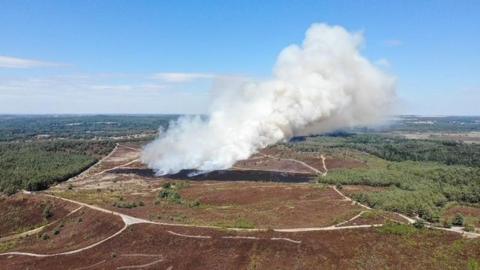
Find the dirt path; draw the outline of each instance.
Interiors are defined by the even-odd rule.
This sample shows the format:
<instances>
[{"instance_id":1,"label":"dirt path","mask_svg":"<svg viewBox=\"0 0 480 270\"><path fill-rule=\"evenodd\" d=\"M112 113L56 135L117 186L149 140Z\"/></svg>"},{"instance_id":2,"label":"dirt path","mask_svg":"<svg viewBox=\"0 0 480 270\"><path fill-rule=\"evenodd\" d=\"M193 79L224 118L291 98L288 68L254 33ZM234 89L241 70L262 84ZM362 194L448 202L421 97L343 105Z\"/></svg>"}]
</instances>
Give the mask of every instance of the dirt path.
<instances>
[{"instance_id":1,"label":"dirt path","mask_svg":"<svg viewBox=\"0 0 480 270\"><path fill-rule=\"evenodd\" d=\"M127 166L139 161L138 157L137 159L132 160L126 163L119 165L116 166L111 168L106 169L91 176L92 177L98 176L113 170L126 167Z\"/></svg>"},{"instance_id":2,"label":"dirt path","mask_svg":"<svg viewBox=\"0 0 480 270\"><path fill-rule=\"evenodd\" d=\"M321 157L323 169L324 170L322 174L322 178L323 177L327 176L328 172L328 171L325 161L326 159L323 154L319 157Z\"/></svg>"},{"instance_id":3,"label":"dirt path","mask_svg":"<svg viewBox=\"0 0 480 270\"><path fill-rule=\"evenodd\" d=\"M125 224L123 228L110 236L97 242L85 247L65 252L49 254L43 254L23 252L12 252L0 253L0 256L21 255L35 257L48 257L75 254L90 249L103 243L119 235L131 225L136 224L143 223L160 225L164 226L179 227L209 228L214 229L226 229L215 226L200 226L185 224L178 224L155 222L149 220L138 218L92 205L73 200L60 197L48 194L45 195L70 202L99 211L106 213L120 216ZM356 225L348 226L339 226L360 217L363 211L362 212L348 220L334 225L323 227L298 228L284 229L272 229L276 232L300 232L323 231L372 228L373 227L380 227L385 224ZM179 237L209 239L212 237L208 235L188 235L174 232L170 230L166 232ZM440 228L432 226L427 226L434 229L440 229L463 234L469 237L479 237L480 234L474 233L465 234L465 232L453 229ZM256 232L267 231L267 229L254 229L232 228L227 228L227 230L240 231L247 231ZM258 237L238 236L225 236L221 238L232 239L243 239L247 237L249 239L263 239ZM288 238L268 238L273 241L284 240L293 243L299 243L301 242ZM334 187L333 187L339 194L343 194ZM351 199L344 195L345 198Z\"/></svg>"},{"instance_id":4,"label":"dirt path","mask_svg":"<svg viewBox=\"0 0 480 270\"><path fill-rule=\"evenodd\" d=\"M294 159L288 158L282 158L266 154L263 154L261 153L262 156L267 157L273 159L283 160L288 161L295 162L300 164L312 171L316 174L322 175L323 173L321 171L306 163L305 162Z\"/></svg>"},{"instance_id":5,"label":"dirt path","mask_svg":"<svg viewBox=\"0 0 480 270\"><path fill-rule=\"evenodd\" d=\"M35 257L48 257L75 254L90 249L103 243L119 235L131 225L140 223L153 224L164 226L179 227L205 228L214 229L226 229L218 226L201 226L185 224L178 224L155 222L149 220L138 218L100 207L69 199L49 194L44 194L47 196L58 199L77 204L83 207L87 207L91 209L114 215L120 216L125 224L123 228L110 236L97 242L85 247L65 252L49 254L44 254L24 252L12 252L0 253L0 256L19 255ZM297 232L320 231L336 230L353 229L374 227L381 226L381 224L375 224L373 225L361 225L338 227L335 225L324 227L301 228L285 229L273 229L273 231L280 232ZM202 236L198 235L189 235L177 233L170 230L166 232L179 237L198 238L211 238L211 236L205 235ZM255 229L233 228L227 228L227 230L234 231L239 231L262 232L267 231L267 229ZM287 238L271 238L268 240L277 241L283 239L283 240L294 243L298 243L299 241ZM223 238L234 239L242 239L234 236L227 236Z\"/></svg>"},{"instance_id":6,"label":"dirt path","mask_svg":"<svg viewBox=\"0 0 480 270\"><path fill-rule=\"evenodd\" d=\"M87 174L94 168L99 164L100 164L104 161L109 158L118 150L119 144L120 143L116 143L114 149L107 155L101 159L91 166L89 168L78 175L71 178L64 182L74 181L77 179L82 179Z\"/></svg>"},{"instance_id":7,"label":"dirt path","mask_svg":"<svg viewBox=\"0 0 480 270\"><path fill-rule=\"evenodd\" d=\"M112 235L108 237L90 245L85 247L65 252L56 253L50 254L43 254L24 252L12 252L0 253L0 256L5 255L3 256L14 255L21 255L35 257L49 257L65 255L69 255L82 252L83 251L90 249L103 243L115 237L123 232L128 226L126 223L125 226L121 229Z\"/></svg>"}]
</instances>

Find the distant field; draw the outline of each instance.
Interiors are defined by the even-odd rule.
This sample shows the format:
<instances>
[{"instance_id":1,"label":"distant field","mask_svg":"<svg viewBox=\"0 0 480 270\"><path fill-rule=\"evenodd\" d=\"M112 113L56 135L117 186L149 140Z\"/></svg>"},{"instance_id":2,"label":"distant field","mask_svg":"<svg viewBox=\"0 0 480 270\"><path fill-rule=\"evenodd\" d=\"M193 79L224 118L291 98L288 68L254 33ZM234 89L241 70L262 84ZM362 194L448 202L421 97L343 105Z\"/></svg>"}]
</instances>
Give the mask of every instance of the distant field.
<instances>
[{"instance_id":1,"label":"distant field","mask_svg":"<svg viewBox=\"0 0 480 270\"><path fill-rule=\"evenodd\" d=\"M414 116L398 116L388 125L374 129L364 129L370 131L393 132L411 132L424 133L428 132L433 133L449 132L454 133L460 133L480 131L480 116Z\"/></svg>"}]
</instances>

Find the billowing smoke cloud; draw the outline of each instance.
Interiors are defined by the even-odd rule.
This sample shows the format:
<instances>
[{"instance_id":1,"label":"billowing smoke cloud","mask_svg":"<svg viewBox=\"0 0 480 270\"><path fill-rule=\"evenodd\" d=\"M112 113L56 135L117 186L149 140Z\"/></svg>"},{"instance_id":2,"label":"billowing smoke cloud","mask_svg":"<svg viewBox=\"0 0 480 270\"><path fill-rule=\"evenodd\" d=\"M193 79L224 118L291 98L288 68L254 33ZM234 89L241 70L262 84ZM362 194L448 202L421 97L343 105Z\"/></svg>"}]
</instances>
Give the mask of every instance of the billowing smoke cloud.
<instances>
[{"instance_id":1,"label":"billowing smoke cloud","mask_svg":"<svg viewBox=\"0 0 480 270\"><path fill-rule=\"evenodd\" d=\"M381 71L360 54L359 50L364 39L360 33L349 33L343 27L320 24L313 24L308 30L302 45L291 45L284 49L278 57L271 80L259 82L250 82L228 87L215 92L208 118L194 117L183 117L160 134L159 138L145 147L142 160L159 175L179 172L183 169L194 169L206 171L229 168L237 161L247 158L258 150L297 135L306 135L329 131L344 127L373 124L381 120L391 103L394 94L394 79Z\"/></svg>"}]
</instances>

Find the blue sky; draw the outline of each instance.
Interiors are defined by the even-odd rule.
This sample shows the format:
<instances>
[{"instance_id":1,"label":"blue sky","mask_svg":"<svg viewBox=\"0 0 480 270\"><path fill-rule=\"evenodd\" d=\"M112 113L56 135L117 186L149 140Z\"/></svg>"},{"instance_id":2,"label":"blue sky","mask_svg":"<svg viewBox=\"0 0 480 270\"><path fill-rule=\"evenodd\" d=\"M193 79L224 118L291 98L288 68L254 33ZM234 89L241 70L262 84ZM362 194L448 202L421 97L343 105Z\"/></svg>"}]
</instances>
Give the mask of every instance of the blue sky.
<instances>
[{"instance_id":1,"label":"blue sky","mask_svg":"<svg viewBox=\"0 0 480 270\"><path fill-rule=\"evenodd\" d=\"M268 77L279 51L292 43L301 43L306 30L312 23L319 22L342 26L351 31L363 31L366 41L363 54L398 79L398 113L429 115L471 114L480 115L480 1L148 1L0 1L0 113L204 113L208 103L210 86L215 76L244 76L256 78Z\"/></svg>"}]
</instances>

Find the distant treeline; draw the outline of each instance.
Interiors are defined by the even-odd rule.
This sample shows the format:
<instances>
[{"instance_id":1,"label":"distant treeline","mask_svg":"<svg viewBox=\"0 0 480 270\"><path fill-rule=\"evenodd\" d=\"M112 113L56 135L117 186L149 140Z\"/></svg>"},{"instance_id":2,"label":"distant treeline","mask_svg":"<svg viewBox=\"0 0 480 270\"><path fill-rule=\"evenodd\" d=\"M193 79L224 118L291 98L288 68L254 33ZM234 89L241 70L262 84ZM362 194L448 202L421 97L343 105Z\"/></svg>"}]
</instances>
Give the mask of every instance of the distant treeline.
<instances>
[{"instance_id":1,"label":"distant treeline","mask_svg":"<svg viewBox=\"0 0 480 270\"><path fill-rule=\"evenodd\" d=\"M4 193L11 194L20 189L24 189L32 191L46 189L50 185L54 183L63 181L78 174L93 164L99 159L109 153L114 148L114 143L109 141L58 140L54 141L30 143L0 143L0 191Z\"/></svg>"},{"instance_id":2,"label":"distant treeline","mask_svg":"<svg viewBox=\"0 0 480 270\"><path fill-rule=\"evenodd\" d=\"M446 132L450 133L465 132L480 131L480 116L444 116L440 117L424 116L400 116L387 125L375 128L367 128L355 129L358 131L364 131L369 132L373 131L390 132L396 131L405 132Z\"/></svg>"},{"instance_id":3,"label":"distant treeline","mask_svg":"<svg viewBox=\"0 0 480 270\"><path fill-rule=\"evenodd\" d=\"M90 139L96 137L104 137L124 136L142 133L155 133L161 127L167 127L170 121L178 118L178 115L57 115L22 116L8 115L0 115L0 141L25 140L40 138L58 138L81 139Z\"/></svg>"},{"instance_id":4,"label":"distant treeline","mask_svg":"<svg viewBox=\"0 0 480 270\"><path fill-rule=\"evenodd\" d=\"M443 163L447 165L456 165L475 166L480 167L480 144L467 144L458 142L448 141L416 140L408 139L397 137L388 137L376 135L357 135L353 136L348 136L344 142L339 144L338 147L343 147L352 148L372 154L387 160L396 161L404 161L408 160L415 161L431 161Z\"/></svg>"}]
</instances>

